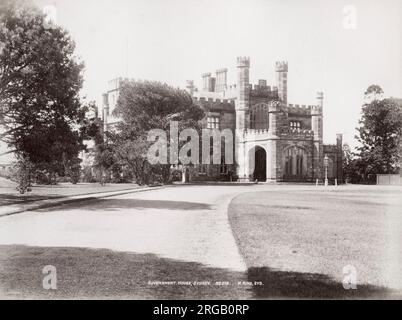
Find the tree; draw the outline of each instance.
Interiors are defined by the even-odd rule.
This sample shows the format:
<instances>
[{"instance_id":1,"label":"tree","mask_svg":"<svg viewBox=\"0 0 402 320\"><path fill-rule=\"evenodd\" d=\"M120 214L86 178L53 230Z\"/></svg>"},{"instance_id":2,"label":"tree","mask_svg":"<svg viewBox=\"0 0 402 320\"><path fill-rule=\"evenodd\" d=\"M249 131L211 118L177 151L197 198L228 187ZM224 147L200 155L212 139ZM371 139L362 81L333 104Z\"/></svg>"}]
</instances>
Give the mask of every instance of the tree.
<instances>
[{"instance_id":1,"label":"tree","mask_svg":"<svg viewBox=\"0 0 402 320\"><path fill-rule=\"evenodd\" d=\"M122 120L117 126L115 134L112 139L114 142L115 153L119 162L123 165L127 165L132 169L138 184L148 184L158 176L165 183L170 182L170 164L164 164L150 165L146 157L148 149L152 143L147 141L147 135L150 129L161 129L167 131L169 130L170 123L173 119L179 123L179 130L185 128L192 128L199 129L200 125L199 121L204 117L204 112L198 105L194 104L191 96L183 90L174 88L165 84L159 82L143 81L145 82L129 81L122 82L122 84L114 115Z\"/></svg>"},{"instance_id":2,"label":"tree","mask_svg":"<svg viewBox=\"0 0 402 320\"><path fill-rule=\"evenodd\" d=\"M65 174L66 166L77 167L78 155L83 146L79 125L85 114L81 107L79 92L82 86L82 76L83 64L76 59L74 55L75 45L66 31L60 27L46 23L44 15L35 8L22 1L7 0L0 5L0 123L4 131L0 137L4 141L16 152L19 158L27 159L39 169L47 171L52 177L58 174Z\"/></svg>"},{"instance_id":3,"label":"tree","mask_svg":"<svg viewBox=\"0 0 402 320\"><path fill-rule=\"evenodd\" d=\"M382 89L379 85L370 85L365 92L364 95L366 102L370 103L370 102L374 100L378 100L382 99L384 93Z\"/></svg>"},{"instance_id":4,"label":"tree","mask_svg":"<svg viewBox=\"0 0 402 320\"><path fill-rule=\"evenodd\" d=\"M342 163L345 180L350 183L360 183L365 182L364 177L365 179L365 165L362 160L362 159L356 156L348 144L343 144L343 161Z\"/></svg>"},{"instance_id":5,"label":"tree","mask_svg":"<svg viewBox=\"0 0 402 320\"><path fill-rule=\"evenodd\" d=\"M358 134L356 137L361 145L358 149L358 155L364 168L364 174L386 174L395 173L398 169L400 161L400 151L402 131L402 108L395 99L386 99L374 98L370 102L365 104L362 109L362 116L359 122ZM382 89L376 86L370 86L365 94L382 93Z\"/></svg>"}]
</instances>

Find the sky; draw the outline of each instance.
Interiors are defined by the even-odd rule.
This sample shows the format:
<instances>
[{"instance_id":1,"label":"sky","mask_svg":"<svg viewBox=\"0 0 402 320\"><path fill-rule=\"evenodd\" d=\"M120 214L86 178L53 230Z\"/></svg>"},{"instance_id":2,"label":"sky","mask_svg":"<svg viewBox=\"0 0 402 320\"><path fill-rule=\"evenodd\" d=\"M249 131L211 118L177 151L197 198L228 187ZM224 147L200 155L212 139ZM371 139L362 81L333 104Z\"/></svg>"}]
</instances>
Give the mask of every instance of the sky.
<instances>
[{"instance_id":1,"label":"sky","mask_svg":"<svg viewBox=\"0 0 402 320\"><path fill-rule=\"evenodd\" d=\"M249 56L251 61L250 76L251 83L257 83L259 79L267 79L269 85L275 85L274 61L288 60L288 102L295 104L315 104L316 91L324 91L324 143L335 143L335 133L344 133L344 140L353 146L365 89L372 84L378 84L384 89L385 96L402 97L402 0L352 0L348 1L296 0L125 0L33 0L41 9L50 5L56 7L56 22L68 30L75 41L77 54L85 63L83 94L89 99L101 103L101 97L107 86L107 81L119 76L137 79L162 81L174 86L184 88L186 80L193 79L197 86L201 87L201 73L214 71L223 67L228 67L228 84L236 83L236 56Z\"/></svg>"}]
</instances>

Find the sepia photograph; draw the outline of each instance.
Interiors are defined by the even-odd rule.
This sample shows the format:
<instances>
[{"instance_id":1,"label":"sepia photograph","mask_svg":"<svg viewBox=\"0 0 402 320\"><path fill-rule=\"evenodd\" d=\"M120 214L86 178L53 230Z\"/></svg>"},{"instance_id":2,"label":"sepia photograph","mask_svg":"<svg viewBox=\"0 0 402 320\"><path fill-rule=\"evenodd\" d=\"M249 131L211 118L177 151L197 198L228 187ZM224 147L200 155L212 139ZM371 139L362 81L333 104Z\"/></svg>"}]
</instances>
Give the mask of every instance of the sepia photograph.
<instances>
[{"instance_id":1,"label":"sepia photograph","mask_svg":"<svg viewBox=\"0 0 402 320\"><path fill-rule=\"evenodd\" d=\"M398 0L91 0L0 0L0 300L150 300L155 301L148 316L185 318L220 315L247 317L254 300L402 300L402 1ZM180 300L202 301L194 308L173 302Z\"/></svg>"}]
</instances>

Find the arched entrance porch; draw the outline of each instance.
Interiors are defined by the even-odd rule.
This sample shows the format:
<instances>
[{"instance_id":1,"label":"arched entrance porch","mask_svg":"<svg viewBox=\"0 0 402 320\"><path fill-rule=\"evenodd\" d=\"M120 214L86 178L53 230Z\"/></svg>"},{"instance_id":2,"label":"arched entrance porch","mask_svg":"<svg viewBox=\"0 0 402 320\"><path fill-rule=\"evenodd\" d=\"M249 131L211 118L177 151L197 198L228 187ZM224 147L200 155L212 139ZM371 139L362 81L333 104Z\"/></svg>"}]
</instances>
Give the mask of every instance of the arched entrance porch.
<instances>
[{"instance_id":1,"label":"arched entrance porch","mask_svg":"<svg viewBox=\"0 0 402 320\"><path fill-rule=\"evenodd\" d=\"M267 178L267 154L266 149L260 146L256 146L249 150L249 170L250 178L254 181L256 180L265 182Z\"/></svg>"}]
</instances>

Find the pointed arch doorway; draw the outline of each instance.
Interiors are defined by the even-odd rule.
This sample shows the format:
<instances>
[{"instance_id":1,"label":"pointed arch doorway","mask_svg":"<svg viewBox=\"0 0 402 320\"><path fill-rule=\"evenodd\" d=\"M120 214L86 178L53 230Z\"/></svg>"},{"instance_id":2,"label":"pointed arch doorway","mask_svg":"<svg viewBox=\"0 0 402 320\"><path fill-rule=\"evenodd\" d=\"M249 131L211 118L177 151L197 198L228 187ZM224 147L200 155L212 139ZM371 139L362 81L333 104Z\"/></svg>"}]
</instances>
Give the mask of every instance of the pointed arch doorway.
<instances>
[{"instance_id":1,"label":"pointed arch doorway","mask_svg":"<svg viewBox=\"0 0 402 320\"><path fill-rule=\"evenodd\" d=\"M255 149L254 153L255 157L255 163L253 175L253 180L263 181L265 182L267 178L267 155L265 149L261 147L257 146Z\"/></svg>"}]
</instances>

